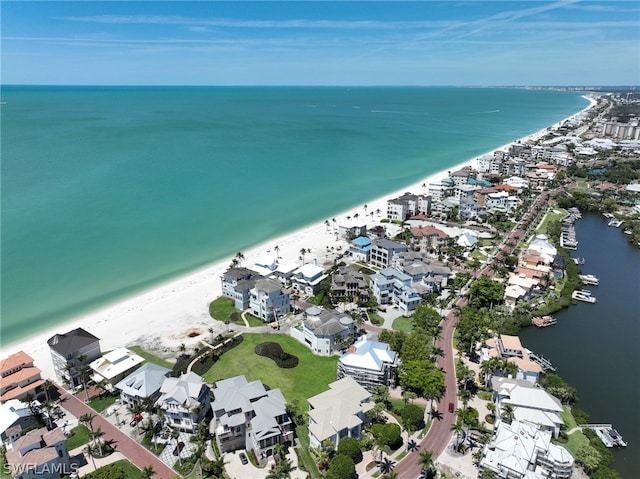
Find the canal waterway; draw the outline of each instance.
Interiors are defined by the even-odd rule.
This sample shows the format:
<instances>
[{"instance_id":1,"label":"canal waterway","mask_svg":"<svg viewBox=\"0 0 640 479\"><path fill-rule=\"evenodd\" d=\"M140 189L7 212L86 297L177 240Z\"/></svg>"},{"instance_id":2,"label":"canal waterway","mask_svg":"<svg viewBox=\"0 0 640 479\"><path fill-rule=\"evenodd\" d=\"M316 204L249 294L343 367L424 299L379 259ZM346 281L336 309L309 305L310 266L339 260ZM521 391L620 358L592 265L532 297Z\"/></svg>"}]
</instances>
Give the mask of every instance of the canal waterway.
<instances>
[{"instance_id":1,"label":"canal waterway","mask_svg":"<svg viewBox=\"0 0 640 479\"><path fill-rule=\"evenodd\" d=\"M640 477L640 355L640 250L629 242L622 228L608 227L606 218L599 214L585 214L575 225L579 247L571 256L586 259L581 267L583 274L593 274L599 278L599 286L584 287L592 291L597 300L595 304L579 303L556 313L557 325L542 329L527 327L520 334L523 345L550 360L557 369L557 373L569 384L577 389L579 399L576 406L590 414L591 423L611 423L621 434L629 447L614 451L615 461L613 466L624 479L634 479Z\"/></svg>"}]
</instances>

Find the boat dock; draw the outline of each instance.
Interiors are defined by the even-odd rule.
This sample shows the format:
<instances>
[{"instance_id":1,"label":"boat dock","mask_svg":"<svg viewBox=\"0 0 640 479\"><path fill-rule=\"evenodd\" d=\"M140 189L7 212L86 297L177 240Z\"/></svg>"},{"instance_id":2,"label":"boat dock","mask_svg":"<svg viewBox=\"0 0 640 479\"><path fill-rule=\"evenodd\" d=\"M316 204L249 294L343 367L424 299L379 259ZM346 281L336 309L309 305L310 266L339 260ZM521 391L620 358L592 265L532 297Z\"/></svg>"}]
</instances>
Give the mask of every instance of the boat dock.
<instances>
[{"instance_id":1,"label":"boat dock","mask_svg":"<svg viewBox=\"0 0 640 479\"><path fill-rule=\"evenodd\" d=\"M542 367L544 371L550 370L551 371L556 371L556 369L551 363L551 362L546 359L542 356L539 356L534 353L533 352L528 350L529 359L536 363Z\"/></svg>"},{"instance_id":2,"label":"boat dock","mask_svg":"<svg viewBox=\"0 0 640 479\"><path fill-rule=\"evenodd\" d=\"M557 320L551 316L544 316L542 317L536 317L532 318L532 324L540 328L549 326L557 324Z\"/></svg>"},{"instance_id":3,"label":"boat dock","mask_svg":"<svg viewBox=\"0 0 640 479\"><path fill-rule=\"evenodd\" d=\"M623 439L621 435L613 428L611 424L586 424L578 426L582 429L592 429L600 439L606 447L610 448L613 447L626 447L627 443Z\"/></svg>"},{"instance_id":4,"label":"boat dock","mask_svg":"<svg viewBox=\"0 0 640 479\"><path fill-rule=\"evenodd\" d=\"M565 249L576 250L578 246L578 242L576 238L574 223L581 218L581 214L577 208L569 208L567 211L568 214L562 219L561 224L560 246Z\"/></svg>"}]
</instances>

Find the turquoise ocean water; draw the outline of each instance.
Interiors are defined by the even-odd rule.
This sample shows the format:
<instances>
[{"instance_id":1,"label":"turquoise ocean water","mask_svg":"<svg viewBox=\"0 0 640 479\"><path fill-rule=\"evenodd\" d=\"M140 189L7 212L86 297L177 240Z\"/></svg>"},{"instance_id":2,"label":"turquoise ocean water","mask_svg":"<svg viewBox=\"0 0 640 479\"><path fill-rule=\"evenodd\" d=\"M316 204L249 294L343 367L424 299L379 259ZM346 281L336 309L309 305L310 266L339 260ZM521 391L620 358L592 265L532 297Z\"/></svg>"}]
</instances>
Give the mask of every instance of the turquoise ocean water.
<instances>
[{"instance_id":1,"label":"turquoise ocean water","mask_svg":"<svg viewBox=\"0 0 640 479\"><path fill-rule=\"evenodd\" d=\"M589 104L579 93L510 89L433 88L193 87L2 87L2 193L1 344L7 344L51 326L280 235L332 216L408 185L561 120Z\"/></svg>"}]
</instances>

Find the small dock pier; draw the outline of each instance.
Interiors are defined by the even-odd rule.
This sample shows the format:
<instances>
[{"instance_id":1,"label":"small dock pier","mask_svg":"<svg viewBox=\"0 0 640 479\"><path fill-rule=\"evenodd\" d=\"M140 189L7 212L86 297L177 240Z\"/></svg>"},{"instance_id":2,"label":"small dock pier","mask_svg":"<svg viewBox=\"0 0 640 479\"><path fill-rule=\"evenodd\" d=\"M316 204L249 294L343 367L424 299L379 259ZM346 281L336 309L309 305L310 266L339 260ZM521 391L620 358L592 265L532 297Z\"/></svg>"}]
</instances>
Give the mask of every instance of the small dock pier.
<instances>
[{"instance_id":1,"label":"small dock pier","mask_svg":"<svg viewBox=\"0 0 640 479\"><path fill-rule=\"evenodd\" d=\"M577 208L570 208L567 210L568 214L561 220L561 227L560 246L566 249L572 250L576 250L578 246L578 242L576 238L574 223L581 218L581 214Z\"/></svg>"},{"instance_id":2,"label":"small dock pier","mask_svg":"<svg viewBox=\"0 0 640 479\"><path fill-rule=\"evenodd\" d=\"M578 426L582 429L592 429L600 439L606 447L610 448L615 447L626 447L627 444L617 430L613 428L611 424L586 424Z\"/></svg>"},{"instance_id":3,"label":"small dock pier","mask_svg":"<svg viewBox=\"0 0 640 479\"><path fill-rule=\"evenodd\" d=\"M538 364L542 367L544 371L556 371L556 369L549 360L545 359L543 356L539 356L532 352L533 351L528 351L529 359Z\"/></svg>"}]
</instances>

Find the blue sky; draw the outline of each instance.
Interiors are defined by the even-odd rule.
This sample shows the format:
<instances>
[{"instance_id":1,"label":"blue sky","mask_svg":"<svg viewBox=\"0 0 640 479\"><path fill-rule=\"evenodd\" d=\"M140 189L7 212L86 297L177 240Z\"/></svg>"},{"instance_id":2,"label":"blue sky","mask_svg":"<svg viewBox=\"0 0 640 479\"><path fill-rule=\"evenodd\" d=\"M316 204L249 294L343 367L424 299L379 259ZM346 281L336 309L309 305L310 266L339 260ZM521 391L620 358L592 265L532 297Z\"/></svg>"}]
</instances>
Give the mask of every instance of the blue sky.
<instances>
[{"instance_id":1,"label":"blue sky","mask_svg":"<svg viewBox=\"0 0 640 479\"><path fill-rule=\"evenodd\" d=\"M115 1L49 2L3 1L1 8L2 84L235 85L638 85L640 81L640 1L583 1L524 1L307 2L211 2Z\"/></svg>"}]
</instances>

